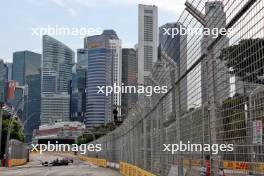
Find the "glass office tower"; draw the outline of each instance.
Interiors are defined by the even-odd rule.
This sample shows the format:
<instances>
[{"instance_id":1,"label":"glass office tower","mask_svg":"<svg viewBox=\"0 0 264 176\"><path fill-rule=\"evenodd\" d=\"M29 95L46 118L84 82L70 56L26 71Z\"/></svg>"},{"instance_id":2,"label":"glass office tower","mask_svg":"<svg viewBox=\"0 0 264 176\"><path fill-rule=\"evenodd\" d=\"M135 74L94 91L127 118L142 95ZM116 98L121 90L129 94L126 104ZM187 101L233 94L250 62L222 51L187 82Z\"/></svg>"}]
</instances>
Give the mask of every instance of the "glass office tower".
<instances>
[{"instance_id":1,"label":"glass office tower","mask_svg":"<svg viewBox=\"0 0 264 176\"><path fill-rule=\"evenodd\" d=\"M72 68L74 61L74 52L67 46L61 42L47 35L43 35L43 43L42 76L41 104L41 124L46 124L50 122L59 121L68 121L70 118L70 97L68 93L69 86L69 82L72 76Z\"/></svg>"},{"instance_id":2,"label":"glass office tower","mask_svg":"<svg viewBox=\"0 0 264 176\"><path fill-rule=\"evenodd\" d=\"M105 124L111 121L112 109L112 95L108 96L104 94L98 94L98 86L112 85L111 84L112 77L111 72L111 63L110 50L105 48L95 48L93 49L89 49L88 62L89 62L87 71L86 82L86 112L84 122L87 128L90 128L104 124Z\"/></svg>"},{"instance_id":3,"label":"glass office tower","mask_svg":"<svg viewBox=\"0 0 264 176\"><path fill-rule=\"evenodd\" d=\"M85 67L81 67L80 65L76 64L73 68L72 78L71 85L71 120L76 121L80 121L82 122L84 118L86 107L86 80L87 68ZM86 62L88 62L88 56L87 54Z\"/></svg>"},{"instance_id":4,"label":"glass office tower","mask_svg":"<svg viewBox=\"0 0 264 176\"><path fill-rule=\"evenodd\" d=\"M135 49L131 48L123 48L122 51L122 83L127 86L137 86L137 80L138 68L137 53ZM134 105L136 104L138 95L136 93L133 93L129 94L122 94L122 117L125 118L127 114L129 109Z\"/></svg>"},{"instance_id":5,"label":"glass office tower","mask_svg":"<svg viewBox=\"0 0 264 176\"><path fill-rule=\"evenodd\" d=\"M32 137L32 133L34 129L38 128L40 121L40 111L41 77L41 54L25 50L27 51L23 51L13 52L12 80L18 81L19 86L24 86L24 100L23 115L22 119L24 124L24 130L26 137L26 142L30 142ZM12 105L15 106L17 105Z\"/></svg>"},{"instance_id":6,"label":"glass office tower","mask_svg":"<svg viewBox=\"0 0 264 176\"><path fill-rule=\"evenodd\" d=\"M8 71L7 66L1 58L0 60L0 102L4 102L5 101L6 93L6 88L5 90L7 79L7 75Z\"/></svg>"},{"instance_id":7,"label":"glass office tower","mask_svg":"<svg viewBox=\"0 0 264 176\"><path fill-rule=\"evenodd\" d=\"M117 86L121 86L122 78L122 56L121 41L114 30L104 30L101 35L90 36L85 38L84 42L84 46L88 51L88 65L86 83L87 87L86 92L86 113L84 122L88 128L109 122L113 120L112 115L113 109L117 109L119 113L119 116L121 116L121 93L113 93L106 97L105 94L97 94L98 89L97 86L113 86L115 83Z\"/></svg>"}]
</instances>

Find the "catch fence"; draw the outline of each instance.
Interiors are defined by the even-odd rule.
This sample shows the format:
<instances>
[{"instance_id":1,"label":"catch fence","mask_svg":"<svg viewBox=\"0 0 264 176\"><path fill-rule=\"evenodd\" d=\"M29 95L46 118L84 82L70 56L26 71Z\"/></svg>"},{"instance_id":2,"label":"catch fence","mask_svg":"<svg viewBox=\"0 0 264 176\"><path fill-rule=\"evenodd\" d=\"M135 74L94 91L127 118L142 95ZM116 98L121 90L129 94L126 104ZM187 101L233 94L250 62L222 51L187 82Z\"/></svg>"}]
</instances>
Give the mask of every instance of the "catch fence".
<instances>
[{"instance_id":1,"label":"catch fence","mask_svg":"<svg viewBox=\"0 0 264 176\"><path fill-rule=\"evenodd\" d=\"M222 29L233 29L226 35L189 35L177 36L175 40L167 36L166 41L159 46L159 57L153 68L152 72L145 85L156 86L168 86L169 91L165 94L154 94L149 97L144 95L144 100L140 100L129 112L123 124L110 133L93 142L102 144L102 151L98 153L88 153L89 157L96 157L105 159L109 162L118 163L122 162L131 164L156 175L169 175L175 172L179 175L199 175L208 155L210 156L211 170L211 175L218 175L222 167L226 175L245 175L249 174L264 175L263 132L264 110L264 8L264 0L224 0L220 1L190 0L185 3L186 8L175 25L191 29L197 28ZM199 144L203 146L207 144L211 146L210 150L187 151L175 151L174 155L171 151L166 150L164 145L181 143L188 144ZM220 146L232 144L232 151L221 151ZM179 42L174 42L177 38Z\"/></svg>"}]
</instances>

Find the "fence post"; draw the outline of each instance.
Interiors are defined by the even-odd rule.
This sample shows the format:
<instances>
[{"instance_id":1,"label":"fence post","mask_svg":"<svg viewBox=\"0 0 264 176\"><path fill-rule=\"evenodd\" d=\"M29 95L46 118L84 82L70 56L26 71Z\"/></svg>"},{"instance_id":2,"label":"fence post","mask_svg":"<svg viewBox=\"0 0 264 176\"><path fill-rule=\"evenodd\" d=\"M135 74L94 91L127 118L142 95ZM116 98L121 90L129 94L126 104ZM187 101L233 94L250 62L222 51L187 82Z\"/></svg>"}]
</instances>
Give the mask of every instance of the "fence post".
<instances>
[{"instance_id":1,"label":"fence post","mask_svg":"<svg viewBox=\"0 0 264 176\"><path fill-rule=\"evenodd\" d=\"M159 146L163 146L161 145L167 143L168 141L166 140L166 136L165 129L163 125L164 121L164 118L160 118L158 117L162 117L163 111L163 107L160 108L161 105L159 105L158 108L158 113L157 120L159 121L159 125L158 129L159 128L161 132L160 137L160 144L162 144ZM161 172L162 175L165 175L166 169L166 167L164 167L165 164L162 166L160 167L162 167L160 172ZM165 163L166 160L165 161L165 157L161 157L161 163ZM163 150L162 147L161 150Z\"/></svg>"},{"instance_id":2,"label":"fence post","mask_svg":"<svg viewBox=\"0 0 264 176\"><path fill-rule=\"evenodd\" d=\"M175 89L172 89L176 92L175 93L174 95L176 100L175 103L176 113L175 111L176 118L175 116L176 120L175 122L176 124L176 143L178 143L179 144L181 140L181 127L180 123L181 111L181 98L180 82L175 85ZM178 169L178 175L180 176L184 175L183 168L183 159L182 152L180 151L178 151L178 157L177 161ZM177 79L180 78L180 67L178 67L176 72L177 76L176 74Z\"/></svg>"},{"instance_id":3,"label":"fence post","mask_svg":"<svg viewBox=\"0 0 264 176\"><path fill-rule=\"evenodd\" d=\"M145 163L143 163L145 170L147 167L147 119L143 119L143 153L144 151L143 155L144 159L143 162Z\"/></svg>"},{"instance_id":4,"label":"fence post","mask_svg":"<svg viewBox=\"0 0 264 176\"><path fill-rule=\"evenodd\" d=\"M215 87L214 72L214 68L215 60L213 52L213 47L208 50L208 74L208 94L209 112L209 116L210 140L210 144L212 147L212 144L217 144L217 132L216 128L217 122L216 108L215 93ZM218 156L213 154L211 158L211 175L217 175L219 169L218 166Z\"/></svg>"}]
</instances>

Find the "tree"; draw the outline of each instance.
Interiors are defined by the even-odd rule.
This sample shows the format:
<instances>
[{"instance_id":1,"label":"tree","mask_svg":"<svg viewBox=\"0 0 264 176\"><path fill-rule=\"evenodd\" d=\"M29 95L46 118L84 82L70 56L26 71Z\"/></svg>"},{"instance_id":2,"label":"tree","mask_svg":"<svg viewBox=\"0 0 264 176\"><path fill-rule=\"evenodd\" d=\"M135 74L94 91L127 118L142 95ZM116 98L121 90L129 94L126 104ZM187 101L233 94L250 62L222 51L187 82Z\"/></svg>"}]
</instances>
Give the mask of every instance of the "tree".
<instances>
[{"instance_id":1,"label":"tree","mask_svg":"<svg viewBox=\"0 0 264 176\"><path fill-rule=\"evenodd\" d=\"M230 70L230 74L240 77L242 81L250 82L254 83L263 84L264 82L264 39L244 39L246 40L242 40L236 45L231 46L224 49L222 51L220 55L219 59L225 61L226 65L229 69Z\"/></svg>"},{"instance_id":2,"label":"tree","mask_svg":"<svg viewBox=\"0 0 264 176\"><path fill-rule=\"evenodd\" d=\"M3 115L2 131L2 138L0 158L2 158L3 155L5 151L6 141L6 140L8 129L9 124L11 119L9 114L8 114L4 112ZM24 142L25 137L23 131L22 132L22 127L20 123L15 119L13 122L11 131L10 135L10 139L16 139L22 142Z\"/></svg>"},{"instance_id":3,"label":"tree","mask_svg":"<svg viewBox=\"0 0 264 176\"><path fill-rule=\"evenodd\" d=\"M92 135L88 134L84 134L84 135L78 137L77 142L78 145L82 144L86 144L92 141L93 141L93 139Z\"/></svg>"},{"instance_id":4,"label":"tree","mask_svg":"<svg viewBox=\"0 0 264 176\"><path fill-rule=\"evenodd\" d=\"M91 130L91 133L93 133L95 137L95 139L97 139L114 130L117 126L112 123L108 123L105 125L103 125L95 127ZM85 134L83 135L78 137L77 142L78 145L82 144L86 144L93 141L93 136L90 134Z\"/></svg>"},{"instance_id":5,"label":"tree","mask_svg":"<svg viewBox=\"0 0 264 176\"><path fill-rule=\"evenodd\" d=\"M248 101L248 97L247 96L239 95L237 94L236 96L228 98L223 102L221 112L221 128L220 132L223 138L224 143L228 143L233 144L237 146L241 146L245 145L247 136L246 115L245 105ZM225 159L230 160L234 160L239 158L239 160L246 161L247 157L247 155L242 155L242 153L245 153L243 147L238 147L235 152L236 154L225 155Z\"/></svg>"}]
</instances>

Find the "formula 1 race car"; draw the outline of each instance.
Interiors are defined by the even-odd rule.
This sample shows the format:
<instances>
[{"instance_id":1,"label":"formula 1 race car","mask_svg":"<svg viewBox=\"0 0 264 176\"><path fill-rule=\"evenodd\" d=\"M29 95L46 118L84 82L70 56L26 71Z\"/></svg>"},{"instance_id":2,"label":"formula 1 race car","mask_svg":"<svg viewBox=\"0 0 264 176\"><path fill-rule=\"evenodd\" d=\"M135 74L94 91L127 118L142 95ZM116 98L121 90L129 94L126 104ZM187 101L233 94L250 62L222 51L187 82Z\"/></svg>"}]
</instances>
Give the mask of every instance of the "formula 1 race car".
<instances>
[{"instance_id":1,"label":"formula 1 race car","mask_svg":"<svg viewBox=\"0 0 264 176\"><path fill-rule=\"evenodd\" d=\"M65 166L69 164L69 163L73 163L73 159L68 158L58 159L58 158L50 162L47 161L43 162L42 163L43 166Z\"/></svg>"}]
</instances>

